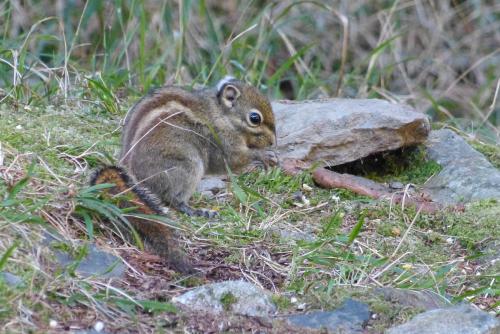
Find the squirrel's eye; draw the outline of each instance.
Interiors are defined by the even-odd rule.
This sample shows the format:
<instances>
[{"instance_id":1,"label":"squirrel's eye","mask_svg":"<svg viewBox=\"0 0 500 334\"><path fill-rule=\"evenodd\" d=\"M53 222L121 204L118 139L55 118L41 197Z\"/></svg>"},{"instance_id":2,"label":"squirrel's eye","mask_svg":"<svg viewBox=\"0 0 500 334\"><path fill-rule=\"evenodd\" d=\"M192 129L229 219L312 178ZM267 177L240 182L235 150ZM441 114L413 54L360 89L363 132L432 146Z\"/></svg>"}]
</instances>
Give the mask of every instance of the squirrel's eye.
<instances>
[{"instance_id":1,"label":"squirrel's eye","mask_svg":"<svg viewBox=\"0 0 500 334\"><path fill-rule=\"evenodd\" d=\"M255 110L254 110L249 113L248 112L247 119L248 123L252 126L257 126L261 124L262 122L262 117L261 113Z\"/></svg>"}]
</instances>

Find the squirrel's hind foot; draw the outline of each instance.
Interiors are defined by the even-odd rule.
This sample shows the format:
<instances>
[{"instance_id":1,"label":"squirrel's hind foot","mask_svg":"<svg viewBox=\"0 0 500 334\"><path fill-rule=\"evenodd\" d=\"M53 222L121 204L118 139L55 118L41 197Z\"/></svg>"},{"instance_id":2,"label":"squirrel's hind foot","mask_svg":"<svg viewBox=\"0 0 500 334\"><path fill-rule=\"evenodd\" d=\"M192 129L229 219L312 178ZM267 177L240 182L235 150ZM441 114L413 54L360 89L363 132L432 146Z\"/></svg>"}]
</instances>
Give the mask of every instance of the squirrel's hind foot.
<instances>
[{"instance_id":1,"label":"squirrel's hind foot","mask_svg":"<svg viewBox=\"0 0 500 334\"><path fill-rule=\"evenodd\" d=\"M217 211L208 209L201 208L199 209L195 209L191 207L185 203L181 203L177 206L177 210L189 216L199 216L209 218L213 218L219 216L219 214Z\"/></svg>"}]
</instances>

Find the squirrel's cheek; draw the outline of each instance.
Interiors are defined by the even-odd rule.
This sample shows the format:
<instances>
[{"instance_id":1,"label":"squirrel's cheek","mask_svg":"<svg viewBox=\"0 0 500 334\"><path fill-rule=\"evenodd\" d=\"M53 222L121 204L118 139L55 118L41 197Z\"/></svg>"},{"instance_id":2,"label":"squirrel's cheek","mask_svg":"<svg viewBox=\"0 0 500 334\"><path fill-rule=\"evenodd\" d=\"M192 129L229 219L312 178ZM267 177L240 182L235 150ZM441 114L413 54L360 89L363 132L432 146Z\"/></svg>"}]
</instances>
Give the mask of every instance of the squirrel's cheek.
<instances>
[{"instance_id":1,"label":"squirrel's cheek","mask_svg":"<svg viewBox=\"0 0 500 334\"><path fill-rule=\"evenodd\" d=\"M251 137L250 137L247 142L247 146L251 149L260 149L271 146L273 141L268 139L266 136L262 135L256 135Z\"/></svg>"},{"instance_id":2,"label":"squirrel's cheek","mask_svg":"<svg viewBox=\"0 0 500 334\"><path fill-rule=\"evenodd\" d=\"M258 137L260 136L252 136L248 138L246 142L247 146L250 149L254 149L262 147L260 145L259 147L259 142Z\"/></svg>"}]
</instances>

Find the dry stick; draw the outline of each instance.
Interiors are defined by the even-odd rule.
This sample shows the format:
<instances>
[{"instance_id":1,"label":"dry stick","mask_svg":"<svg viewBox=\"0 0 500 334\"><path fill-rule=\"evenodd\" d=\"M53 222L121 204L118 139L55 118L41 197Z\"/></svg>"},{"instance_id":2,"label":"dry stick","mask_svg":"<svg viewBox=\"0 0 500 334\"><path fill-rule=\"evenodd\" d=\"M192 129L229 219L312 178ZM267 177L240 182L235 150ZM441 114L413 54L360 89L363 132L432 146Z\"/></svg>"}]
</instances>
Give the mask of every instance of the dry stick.
<instances>
[{"instance_id":1,"label":"dry stick","mask_svg":"<svg viewBox=\"0 0 500 334\"><path fill-rule=\"evenodd\" d=\"M137 305L138 307L143 308L141 304L136 301L136 299L124 291L109 284L99 281L91 279L86 280L93 285L97 285L112 291L113 291L129 300L133 303Z\"/></svg>"},{"instance_id":2,"label":"dry stick","mask_svg":"<svg viewBox=\"0 0 500 334\"><path fill-rule=\"evenodd\" d=\"M401 203L401 209L404 210L405 206L405 201L407 197L409 201L410 200L411 200L409 196L409 192L410 186L413 186L410 183L406 185L403 192L403 197ZM419 211L420 213L420 209L419 207Z\"/></svg>"},{"instance_id":3,"label":"dry stick","mask_svg":"<svg viewBox=\"0 0 500 334\"><path fill-rule=\"evenodd\" d=\"M393 284L394 282L398 282L399 285L401 285L415 278L422 274L417 272L410 275L403 279L404 280L399 281L404 274L408 273L408 271L407 270L403 270L397 277L392 280ZM426 274L426 273L427 272L423 273Z\"/></svg>"},{"instance_id":4,"label":"dry stick","mask_svg":"<svg viewBox=\"0 0 500 334\"><path fill-rule=\"evenodd\" d=\"M404 241L405 241L409 233L417 219L421 211L422 207L420 207L414 217L404 234L399 243L394 251L391 255L390 258L392 258L396 255Z\"/></svg>"},{"instance_id":5,"label":"dry stick","mask_svg":"<svg viewBox=\"0 0 500 334\"><path fill-rule=\"evenodd\" d=\"M419 260L425 265L423 266L427 267L429 273L433 281L434 281L436 291L439 295L439 288L437 280L434 274L429 265L428 265L423 261L420 258Z\"/></svg>"},{"instance_id":6,"label":"dry stick","mask_svg":"<svg viewBox=\"0 0 500 334\"><path fill-rule=\"evenodd\" d=\"M278 274L287 276L286 275L287 271L283 266L278 263L277 263L271 259L268 258L261 255L256 254L263 262L269 266L269 268Z\"/></svg>"},{"instance_id":7,"label":"dry stick","mask_svg":"<svg viewBox=\"0 0 500 334\"><path fill-rule=\"evenodd\" d=\"M38 159L49 173L61 184L65 184L64 183L51 169L41 157L38 157Z\"/></svg>"},{"instance_id":8,"label":"dry stick","mask_svg":"<svg viewBox=\"0 0 500 334\"><path fill-rule=\"evenodd\" d=\"M384 256L382 255L375 249L362 242L358 241L360 240L355 239L353 242L355 243L353 244L357 244L367 249L372 253L376 255L381 258Z\"/></svg>"},{"instance_id":9,"label":"dry stick","mask_svg":"<svg viewBox=\"0 0 500 334\"><path fill-rule=\"evenodd\" d=\"M260 272L250 269L249 261L252 255L248 256L247 257L246 250L247 249L243 249L243 264L246 268L242 268L240 264L239 268L240 270L243 275L254 282L257 285L263 289L264 289L263 285L260 282L255 275L259 275L266 279L270 282L272 286L274 291L276 291L276 288L274 284L271 279ZM254 274L252 275L249 274Z\"/></svg>"},{"instance_id":10,"label":"dry stick","mask_svg":"<svg viewBox=\"0 0 500 334\"><path fill-rule=\"evenodd\" d=\"M383 185L368 179L348 174L342 174L331 171L324 168L318 168L313 173L313 178L316 183L322 187L329 189L334 188L342 188L350 190L356 193L377 199L384 199L393 197L393 202L400 204L403 200L420 208L423 212L432 213L441 209L440 205L434 202L429 201L424 198L405 198L404 194L393 194L386 189Z\"/></svg>"},{"instance_id":11,"label":"dry stick","mask_svg":"<svg viewBox=\"0 0 500 334\"><path fill-rule=\"evenodd\" d=\"M411 252L406 252L404 253L393 261L379 272L375 274L372 278L373 279L375 279L384 273L391 268L403 258L409 254L411 254Z\"/></svg>"}]
</instances>

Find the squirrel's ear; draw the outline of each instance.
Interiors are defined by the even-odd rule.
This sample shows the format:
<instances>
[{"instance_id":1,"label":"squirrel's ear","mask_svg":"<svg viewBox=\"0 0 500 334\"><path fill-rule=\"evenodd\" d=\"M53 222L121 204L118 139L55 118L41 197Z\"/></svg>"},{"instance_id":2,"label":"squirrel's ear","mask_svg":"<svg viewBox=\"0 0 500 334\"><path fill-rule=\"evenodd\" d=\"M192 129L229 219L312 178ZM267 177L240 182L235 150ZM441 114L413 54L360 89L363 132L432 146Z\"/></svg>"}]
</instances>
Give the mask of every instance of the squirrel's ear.
<instances>
[{"instance_id":1,"label":"squirrel's ear","mask_svg":"<svg viewBox=\"0 0 500 334\"><path fill-rule=\"evenodd\" d=\"M235 86L231 84L227 84L222 87L222 91L220 93L220 97L221 103L223 103L226 107L230 108L233 107L235 102L241 94L238 88Z\"/></svg>"}]
</instances>

